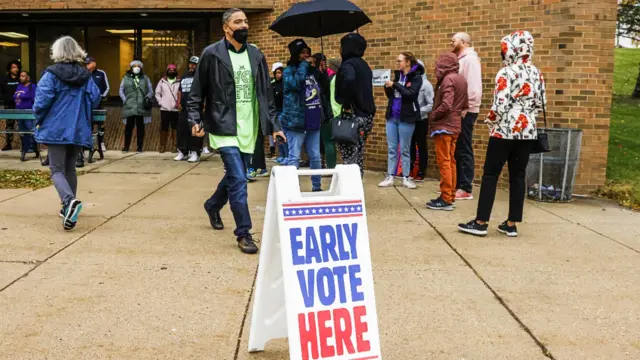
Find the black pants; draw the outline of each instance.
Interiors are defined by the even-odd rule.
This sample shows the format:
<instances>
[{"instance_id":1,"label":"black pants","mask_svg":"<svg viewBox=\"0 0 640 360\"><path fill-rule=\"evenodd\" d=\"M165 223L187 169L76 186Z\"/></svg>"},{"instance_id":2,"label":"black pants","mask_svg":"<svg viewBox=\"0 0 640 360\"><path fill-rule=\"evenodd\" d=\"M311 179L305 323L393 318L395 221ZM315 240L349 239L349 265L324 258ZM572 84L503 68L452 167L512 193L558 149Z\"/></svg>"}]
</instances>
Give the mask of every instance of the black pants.
<instances>
[{"instance_id":1,"label":"black pants","mask_svg":"<svg viewBox=\"0 0 640 360\"><path fill-rule=\"evenodd\" d=\"M161 131L168 131L170 126L172 130L176 130L178 125L179 119L179 112L175 111L161 111Z\"/></svg>"},{"instance_id":2,"label":"black pants","mask_svg":"<svg viewBox=\"0 0 640 360\"><path fill-rule=\"evenodd\" d=\"M186 155L190 151L195 151L200 157L203 146L204 137L198 137L192 136L192 128L188 121L187 112L186 110L182 110L179 114L179 117L177 131L177 148L181 153Z\"/></svg>"},{"instance_id":3,"label":"black pants","mask_svg":"<svg viewBox=\"0 0 640 360\"><path fill-rule=\"evenodd\" d=\"M250 161L249 168L253 168L254 170L259 169L266 169L266 164L264 148L264 136L259 128L255 146L255 149Z\"/></svg>"},{"instance_id":4,"label":"black pants","mask_svg":"<svg viewBox=\"0 0 640 360\"><path fill-rule=\"evenodd\" d=\"M476 219L482 221L489 221L495 198L497 183L505 163L508 162L509 180L509 214L507 220L515 222L521 222L522 218L525 195L525 175L530 153L534 143L532 140L510 140L491 137L488 144L481 187Z\"/></svg>"},{"instance_id":5,"label":"black pants","mask_svg":"<svg viewBox=\"0 0 640 360\"><path fill-rule=\"evenodd\" d=\"M422 120L416 123L410 146L411 160L412 169L415 163L416 157L416 145L418 148L417 154L419 160L418 175L424 177L425 172L427 165L428 156L426 143L427 141L428 124L427 119Z\"/></svg>"},{"instance_id":6,"label":"black pants","mask_svg":"<svg viewBox=\"0 0 640 360\"><path fill-rule=\"evenodd\" d=\"M124 150L128 151L129 150L134 128L136 128L137 138L137 151L143 151L143 144L144 140L145 130L144 118L141 116L131 116L126 119L125 134L125 141Z\"/></svg>"},{"instance_id":7,"label":"black pants","mask_svg":"<svg viewBox=\"0 0 640 360\"><path fill-rule=\"evenodd\" d=\"M6 121L6 129L7 131L11 131L15 130L16 120L8 119L4 121ZM7 133L6 136L6 144L10 146L12 144L13 140L13 133ZM5 109L13 109L13 107L5 107Z\"/></svg>"},{"instance_id":8,"label":"black pants","mask_svg":"<svg viewBox=\"0 0 640 360\"><path fill-rule=\"evenodd\" d=\"M472 193L473 187L474 170L475 166L473 146L472 142L474 125L478 117L478 113L474 113L468 112L462 120L461 127L461 132L458 138L456 146L455 156L457 168L457 180L456 189L461 189L468 193Z\"/></svg>"}]
</instances>

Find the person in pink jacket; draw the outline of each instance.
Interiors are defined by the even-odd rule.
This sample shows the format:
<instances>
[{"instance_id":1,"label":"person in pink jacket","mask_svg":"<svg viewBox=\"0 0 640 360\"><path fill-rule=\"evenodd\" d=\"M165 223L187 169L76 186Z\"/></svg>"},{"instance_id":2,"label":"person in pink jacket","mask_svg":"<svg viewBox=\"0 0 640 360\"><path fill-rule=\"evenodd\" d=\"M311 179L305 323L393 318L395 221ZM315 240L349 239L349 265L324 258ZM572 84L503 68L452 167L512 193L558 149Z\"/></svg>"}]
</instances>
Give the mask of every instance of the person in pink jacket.
<instances>
[{"instance_id":1,"label":"person in pink jacket","mask_svg":"<svg viewBox=\"0 0 640 360\"><path fill-rule=\"evenodd\" d=\"M176 131L179 118L180 104L178 100L180 88L180 80L177 74L177 65L169 64L166 70L166 75L158 82L155 92L155 97L157 102L161 108L161 125L160 148L160 153L167 151L167 141L170 149L177 149L176 144Z\"/></svg>"},{"instance_id":2,"label":"person in pink jacket","mask_svg":"<svg viewBox=\"0 0 640 360\"><path fill-rule=\"evenodd\" d=\"M461 131L457 141L455 155L457 166L456 200L473 200L472 194L475 162L472 141L474 125L477 119L481 103L482 93L482 79L480 59L477 53L472 46L471 37L466 33L458 33L453 36L451 43L453 48L453 52L458 56L458 60L460 67L459 72L466 80L468 87L468 93L469 109L463 116Z\"/></svg>"}]
</instances>

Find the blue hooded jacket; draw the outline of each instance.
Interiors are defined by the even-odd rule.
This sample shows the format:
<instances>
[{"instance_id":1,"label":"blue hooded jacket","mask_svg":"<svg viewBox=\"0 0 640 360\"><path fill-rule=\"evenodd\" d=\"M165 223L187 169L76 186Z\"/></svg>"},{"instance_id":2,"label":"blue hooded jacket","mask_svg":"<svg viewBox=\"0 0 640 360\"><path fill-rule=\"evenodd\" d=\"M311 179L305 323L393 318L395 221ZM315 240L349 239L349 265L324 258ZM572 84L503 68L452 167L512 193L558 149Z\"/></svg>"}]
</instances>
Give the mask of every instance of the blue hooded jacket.
<instances>
[{"instance_id":1,"label":"blue hooded jacket","mask_svg":"<svg viewBox=\"0 0 640 360\"><path fill-rule=\"evenodd\" d=\"M35 138L38 143L65 145L75 145L89 148L92 144L92 131L91 127L92 111L100 104L101 94L90 73L84 66L78 63L57 63L47 68L46 72L39 82L36 91L35 103L33 109L37 127L35 134Z\"/></svg>"},{"instance_id":2,"label":"blue hooded jacket","mask_svg":"<svg viewBox=\"0 0 640 360\"><path fill-rule=\"evenodd\" d=\"M283 110L280 116L280 125L285 128L302 131L305 131L305 112L306 108L305 101L305 85L306 77L311 73L310 64L306 61L302 61L299 65L289 64L283 72L283 91L284 95Z\"/></svg>"}]
</instances>

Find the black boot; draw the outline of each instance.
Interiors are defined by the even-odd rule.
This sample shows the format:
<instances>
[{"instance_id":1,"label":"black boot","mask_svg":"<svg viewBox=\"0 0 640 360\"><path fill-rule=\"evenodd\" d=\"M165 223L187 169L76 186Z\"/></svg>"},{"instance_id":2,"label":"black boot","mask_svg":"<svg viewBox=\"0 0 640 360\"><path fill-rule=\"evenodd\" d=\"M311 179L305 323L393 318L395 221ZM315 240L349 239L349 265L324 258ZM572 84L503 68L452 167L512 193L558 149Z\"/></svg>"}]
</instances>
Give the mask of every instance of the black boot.
<instances>
[{"instance_id":1,"label":"black boot","mask_svg":"<svg viewBox=\"0 0 640 360\"><path fill-rule=\"evenodd\" d=\"M44 166L49 166L49 158L47 153L47 156L46 156L44 161L41 162L41 165Z\"/></svg>"},{"instance_id":2,"label":"black boot","mask_svg":"<svg viewBox=\"0 0 640 360\"><path fill-rule=\"evenodd\" d=\"M26 152L22 151L21 154L20 161L27 161L26 156Z\"/></svg>"},{"instance_id":3,"label":"black boot","mask_svg":"<svg viewBox=\"0 0 640 360\"><path fill-rule=\"evenodd\" d=\"M78 155L76 163L76 168L81 168L85 166L84 161L84 155L82 150Z\"/></svg>"}]
</instances>

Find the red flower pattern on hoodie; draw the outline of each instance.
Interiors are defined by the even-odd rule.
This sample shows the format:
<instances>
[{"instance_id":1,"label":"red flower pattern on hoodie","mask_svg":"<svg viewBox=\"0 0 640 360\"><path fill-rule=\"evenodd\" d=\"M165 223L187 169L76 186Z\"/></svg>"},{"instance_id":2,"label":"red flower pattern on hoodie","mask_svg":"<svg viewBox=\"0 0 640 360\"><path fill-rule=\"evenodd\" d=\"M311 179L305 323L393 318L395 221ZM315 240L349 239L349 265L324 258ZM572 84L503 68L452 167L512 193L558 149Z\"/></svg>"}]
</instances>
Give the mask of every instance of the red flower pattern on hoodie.
<instances>
[{"instance_id":1,"label":"red flower pattern on hoodie","mask_svg":"<svg viewBox=\"0 0 640 360\"><path fill-rule=\"evenodd\" d=\"M504 68L499 71L496 77L496 84L493 105L485 120L490 129L490 136L498 138L521 140L537 139L536 117L546 99L544 92L545 86L542 74L531 62L534 40L529 32L520 30L504 37L501 42L502 51L504 55Z\"/></svg>"}]
</instances>

